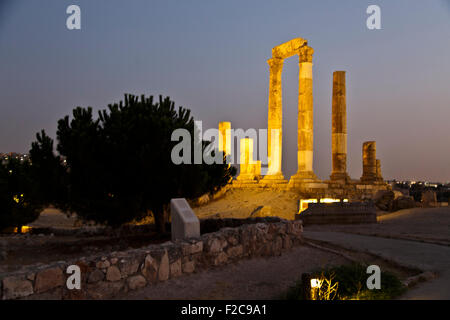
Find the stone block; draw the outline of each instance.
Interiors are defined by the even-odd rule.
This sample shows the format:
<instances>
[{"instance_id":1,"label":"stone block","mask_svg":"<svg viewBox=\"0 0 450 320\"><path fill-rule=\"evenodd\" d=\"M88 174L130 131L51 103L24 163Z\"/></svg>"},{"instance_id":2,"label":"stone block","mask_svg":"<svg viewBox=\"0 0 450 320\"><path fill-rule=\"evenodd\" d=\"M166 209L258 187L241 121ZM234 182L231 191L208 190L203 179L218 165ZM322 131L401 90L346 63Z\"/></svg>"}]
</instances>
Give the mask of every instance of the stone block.
<instances>
[{"instance_id":1,"label":"stone block","mask_svg":"<svg viewBox=\"0 0 450 320\"><path fill-rule=\"evenodd\" d=\"M87 284L87 292L88 298L93 299L108 299L113 297L113 296L125 291L125 285L124 281L118 281L114 282L100 282L93 284Z\"/></svg>"},{"instance_id":2,"label":"stone block","mask_svg":"<svg viewBox=\"0 0 450 320\"><path fill-rule=\"evenodd\" d=\"M122 277L122 278L126 278L134 274L138 271L139 267L139 263L137 259L131 258L128 260L122 260L119 265L120 265L120 270Z\"/></svg>"},{"instance_id":3,"label":"stone block","mask_svg":"<svg viewBox=\"0 0 450 320\"><path fill-rule=\"evenodd\" d=\"M187 262L183 263L182 268L183 273L191 273L195 271L195 262L193 261L185 261Z\"/></svg>"},{"instance_id":4,"label":"stone block","mask_svg":"<svg viewBox=\"0 0 450 320\"><path fill-rule=\"evenodd\" d=\"M171 213L171 220L172 218L171 226L172 240L181 239L195 238L200 237L200 224L199 220L195 214L190 207L186 199L182 198L178 198L176 199L172 199L170 203Z\"/></svg>"},{"instance_id":5,"label":"stone block","mask_svg":"<svg viewBox=\"0 0 450 320\"><path fill-rule=\"evenodd\" d=\"M155 259L149 254L150 255L147 255L144 261L142 268L142 273L147 280L147 281L152 282L152 283L157 281L158 277L158 266L159 264L157 260Z\"/></svg>"},{"instance_id":6,"label":"stone block","mask_svg":"<svg viewBox=\"0 0 450 320\"><path fill-rule=\"evenodd\" d=\"M88 280L88 283L95 283L100 281L103 280L104 276L104 274L101 270L97 269L90 273Z\"/></svg>"},{"instance_id":7,"label":"stone block","mask_svg":"<svg viewBox=\"0 0 450 320\"><path fill-rule=\"evenodd\" d=\"M121 273L118 267L114 266L112 266L108 268L106 274L106 280L111 282L118 281L121 279Z\"/></svg>"},{"instance_id":8,"label":"stone block","mask_svg":"<svg viewBox=\"0 0 450 320\"><path fill-rule=\"evenodd\" d=\"M109 267L110 266L110 262L107 260L101 260L96 263L96 268L99 269L105 269Z\"/></svg>"},{"instance_id":9,"label":"stone block","mask_svg":"<svg viewBox=\"0 0 450 320\"><path fill-rule=\"evenodd\" d=\"M8 277L2 280L3 293L2 300L14 299L28 296L33 294L33 287L31 282L21 277L16 277Z\"/></svg>"},{"instance_id":10,"label":"stone block","mask_svg":"<svg viewBox=\"0 0 450 320\"><path fill-rule=\"evenodd\" d=\"M46 269L37 273L36 277L35 286L35 293L41 293L60 286L64 285L64 276L62 270L58 267Z\"/></svg>"},{"instance_id":11,"label":"stone block","mask_svg":"<svg viewBox=\"0 0 450 320\"><path fill-rule=\"evenodd\" d=\"M165 251L161 259L161 260L158 272L158 280L160 281L164 281L169 279L170 272L169 261L169 257L167 251Z\"/></svg>"},{"instance_id":12,"label":"stone block","mask_svg":"<svg viewBox=\"0 0 450 320\"><path fill-rule=\"evenodd\" d=\"M133 276L127 279L128 288L131 290L134 290L142 288L146 286L147 282L145 278L141 275L135 275L137 276Z\"/></svg>"},{"instance_id":13,"label":"stone block","mask_svg":"<svg viewBox=\"0 0 450 320\"><path fill-rule=\"evenodd\" d=\"M213 263L214 263L215 266L221 265L227 262L228 258L228 257L224 252L220 252L215 258Z\"/></svg>"},{"instance_id":14,"label":"stone block","mask_svg":"<svg viewBox=\"0 0 450 320\"><path fill-rule=\"evenodd\" d=\"M173 278L180 276L182 273L182 268L181 259L179 259L170 264L170 277Z\"/></svg>"},{"instance_id":15,"label":"stone block","mask_svg":"<svg viewBox=\"0 0 450 320\"><path fill-rule=\"evenodd\" d=\"M182 255L184 256L193 255L199 253L201 253L203 250L203 241L190 241L192 242L183 243L182 246Z\"/></svg>"},{"instance_id":16,"label":"stone block","mask_svg":"<svg viewBox=\"0 0 450 320\"><path fill-rule=\"evenodd\" d=\"M243 255L244 249L242 245L237 245L239 246L236 246L228 248L226 252L229 257L233 258L237 258Z\"/></svg>"},{"instance_id":17,"label":"stone block","mask_svg":"<svg viewBox=\"0 0 450 320\"><path fill-rule=\"evenodd\" d=\"M222 251L222 244L221 240L215 237L210 237L206 242L206 251L210 253L217 253L221 251Z\"/></svg>"}]
</instances>

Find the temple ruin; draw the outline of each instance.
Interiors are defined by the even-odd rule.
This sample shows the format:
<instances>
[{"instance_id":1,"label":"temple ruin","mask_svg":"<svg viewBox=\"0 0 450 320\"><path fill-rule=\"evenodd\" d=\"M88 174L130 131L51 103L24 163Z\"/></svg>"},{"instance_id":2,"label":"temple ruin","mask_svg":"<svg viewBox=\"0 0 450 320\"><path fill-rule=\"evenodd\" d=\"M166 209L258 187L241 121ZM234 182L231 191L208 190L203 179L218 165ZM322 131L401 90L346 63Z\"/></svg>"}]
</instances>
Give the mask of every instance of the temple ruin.
<instances>
[{"instance_id":1,"label":"temple ruin","mask_svg":"<svg viewBox=\"0 0 450 320\"><path fill-rule=\"evenodd\" d=\"M261 161L253 160L253 140L249 138L241 139L240 143L241 159L239 176L233 181L232 186L238 188L264 188L293 189L297 190L306 197L317 198L360 199L371 198L376 191L388 188L381 175L381 165L380 160L376 158L376 145L375 141L364 142L362 150L363 173L360 179L351 179L347 172L347 120L345 71L337 71L333 72L332 111L332 157L332 171L329 180L319 180L313 170L313 143L314 139L313 116L313 59L314 49L308 46L307 40L300 38L295 38L272 49L272 56L268 61L270 75L268 105L268 142L267 149L268 165L267 174L261 177ZM288 181L284 176L282 170L282 131L282 73L284 60L297 54L299 58L297 152L298 170ZM227 154L231 153L229 131L231 127L231 122L220 122L219 127L220 136L219 141L220 149Z\"/></svg>"}]
</instances>

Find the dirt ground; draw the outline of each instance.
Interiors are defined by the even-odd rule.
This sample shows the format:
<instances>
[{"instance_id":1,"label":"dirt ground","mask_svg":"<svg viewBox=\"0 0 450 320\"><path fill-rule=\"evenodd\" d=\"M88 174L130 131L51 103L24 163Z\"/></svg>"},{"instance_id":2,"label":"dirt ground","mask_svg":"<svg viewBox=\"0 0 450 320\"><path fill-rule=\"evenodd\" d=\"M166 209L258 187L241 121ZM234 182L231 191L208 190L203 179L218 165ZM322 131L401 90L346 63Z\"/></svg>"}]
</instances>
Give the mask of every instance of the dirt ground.
<instances>
[{"instance_id":1,"label":"dirt ground","mask_svg":"<svg viewBox=\"0 0 450 320\"><path fill-rule=\"evenodd\" d=\"M118 298L123 299L268 299L276 297L294 283L303 273L324 265L350 263L350 260L329 251L302 245L279 257L252 259L204 272L170 280ZM6 259L0 259L0 272L15 270L25 265L38 262L52 262L104 252L124 250L150 244L154 235L149 235L149 239L112 239L105 237L83 238L67 236L21 235L4 236L0 237L0 251L6 252ZM450 208L416 208L380 215L377 224L355 225L326 225L305 227L305 231L335 231L392 238L406 239L450 245ZM248 218L261 206L270 206L272 215L287 219L293 219L297 209L299 196L294 192L259 190L235 190L231 189L221 198L194 209L199 218ZM41 215L39 219L29 226L36 227L53 227L67 229L77 228L82 224L74 217L68 217L54 209L47 209ZM393 264L362 253L349 252L341 248L341 253L359 261L381 265L395 273L401 278L409 277L416 271L405 270Z\"/></svg>"},{"instance_id":2,"label":"dirt ground","mask_svg":"<svg viewBox=\"0 0 450 320\"><path fill-rule=\"evenodd\" d=\"M243 189L230 189L223 197L200 207L194 208L195 213L200 219L207 218L246 218L251 217L253 212L259 207L268 205L271 209L271 215L286 219L293 220L298 208L299 195L296 192L286 191L267 190L263 189L259 190Z\"/></svg>"},{"instance_id":3,"label":"dirt ground","mask_svg":"<svg viewBox=\"0 0 450 320\"><path fill-rule=\"evenodd\" d=\"M450 246L450 207L441 207L437 208L418 208L401 210L396 212L383 215L377 218L378 224L348 225L315 225L305 227L305 230L318 231L333 231L392 238L420 241L445 245Z\"/></svg>"},{"instance_id":4,"label":"dirt ground","mask_svg":"<svg viewBox=\"0 0 450 320\"><path fill-rule=\"evenodd\" d=\"M331 253L306 246L300 246L278 257L262 258L241 261L237 263L190 275L186 275L119 296L115 299L127 299L138 300L149 299L153 300L186 299L200 300L205 299L218 299L222 300L235 299L245 299L249 300L258 299L277 299L291 286L301 278L302 273L312 271L320 266L345 264L350 262L342 257Z\"/></svg>"}]
</instances>

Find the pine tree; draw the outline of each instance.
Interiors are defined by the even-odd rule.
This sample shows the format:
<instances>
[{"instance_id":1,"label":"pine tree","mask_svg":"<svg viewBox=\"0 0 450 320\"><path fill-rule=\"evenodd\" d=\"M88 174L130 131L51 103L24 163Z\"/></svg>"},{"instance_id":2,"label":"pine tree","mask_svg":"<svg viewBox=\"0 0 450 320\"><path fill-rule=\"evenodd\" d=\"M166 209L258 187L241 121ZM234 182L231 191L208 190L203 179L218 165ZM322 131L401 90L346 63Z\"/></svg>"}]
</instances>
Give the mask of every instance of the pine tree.
<instances>
[{"instance_id":1,"label":"pine tree","mask_svg":"<svg viewBox=\"0 0 450 320\"><path fill-rule=\"evenodd\" d=\"M67 211L74 212L81 218L115 226L141 218L152 212L159 230L164 232L167 217L164 212L171 199L179 197L194 198L206 193L217 191L228 183L236 169L225 164L185 164L175 165L171 158L171 150L177 142L171 141L172 131L183 128L189 131L192 138L195 133L195 125L189 110L181 107L176 110L174 102L167 97L163 99L160 95L158 102L154 102L153 97L125 95L125 101L109 105L107 109L100 111L98 119L94 119L92 108L74 108L72 120L67 116L58 122L57 139L57 149L61 157L65 159L67 176L55 180L65 182L67 193ZM50 142L42 138L39 143L43 149L49 149ZM211 142L200 141L203 151ZM58 162L48 156L53 165Z\"/></svg>"}]
</instances>

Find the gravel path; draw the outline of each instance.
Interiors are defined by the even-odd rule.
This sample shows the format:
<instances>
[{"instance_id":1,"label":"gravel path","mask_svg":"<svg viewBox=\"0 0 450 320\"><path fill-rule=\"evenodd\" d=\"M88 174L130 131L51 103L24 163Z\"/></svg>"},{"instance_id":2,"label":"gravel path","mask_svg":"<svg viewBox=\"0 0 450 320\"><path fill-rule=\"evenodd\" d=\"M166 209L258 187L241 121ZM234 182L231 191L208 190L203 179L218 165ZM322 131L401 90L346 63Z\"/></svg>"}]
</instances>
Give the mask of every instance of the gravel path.
<instances>
[{"instance_id":1,"label":"gravel path","mask_svg":"<svg viewBox=\"0 0 450 320\"><path fill-rule=\"evenodd\" d=\"M425 271L438 272L438 278L423 284L420 284L406 293L401 299L450 299L450 247L446 246L406 240L392 239L370 236L352 234L340 232L324 231L305 231L303 236L308 239L325 242L351 250L367 252L406 267L415 268Z\"/></svg>"},{"instance_id":2,"label":"gravel path","mask_svg":"<svg viewBox=\"0 0 450 320\"><path fill-rule=\"evenodd\" d=\"M378 217L378 224L352 225L314 225L305 227L305 230L314 231L334 231L391 238L419 241L446 245L450 246L450 207L443 207L439 208L423 208L407 209L384 215Z\"/></svg>"}]
</instances>

